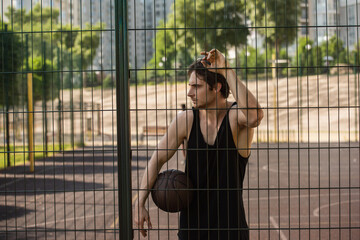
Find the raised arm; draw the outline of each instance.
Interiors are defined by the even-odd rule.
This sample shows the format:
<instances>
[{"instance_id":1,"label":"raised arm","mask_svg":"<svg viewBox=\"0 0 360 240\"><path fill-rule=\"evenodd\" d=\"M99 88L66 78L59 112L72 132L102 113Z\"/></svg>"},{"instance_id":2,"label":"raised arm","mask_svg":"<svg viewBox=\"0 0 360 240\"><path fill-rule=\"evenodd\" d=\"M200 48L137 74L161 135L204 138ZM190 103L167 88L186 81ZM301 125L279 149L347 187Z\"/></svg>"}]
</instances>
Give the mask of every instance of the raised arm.
<instances>
[{"instance_id":1,"label":"raised arm","mask_svg":"<svg viewBox=\"0 0 360 240\"><path fill-rule=\"evenodd\" d=\"M228 83L230 89L238 105L239 112L238 117L238 124L249 128L253 128L258 126L264 115L260 105L257 100L254 96L247 88L243 82L237 77L235 71L228 67L226 60L223 54L219 50L213 49L208 52L203 52L200 54L205 55L203 63L210 71L216 72L222 74L226 79Z\"/></svg>"},{"instance_id":2,"label":"raised arm","mask_svg":"<svg viewBox=\"0 0 360 240\"><path fill-rule=\"evenodd\" d=\"M151 223L150 219L149 214L145 207L145 203L150 191L154 184L158 174L163 165L172 157L178 148L187 136L187 131L186 120L188 117L188 111L184 111L179 113L175 119L171 123L166 134L163 136L148 163L141 181L140 189L138 199L135 203L135 209L134 222L139 226L141 234L146 238L147 232L144 228L144 221L146 221L149 228L151 228Z\"/></svg>"}]
</instances>

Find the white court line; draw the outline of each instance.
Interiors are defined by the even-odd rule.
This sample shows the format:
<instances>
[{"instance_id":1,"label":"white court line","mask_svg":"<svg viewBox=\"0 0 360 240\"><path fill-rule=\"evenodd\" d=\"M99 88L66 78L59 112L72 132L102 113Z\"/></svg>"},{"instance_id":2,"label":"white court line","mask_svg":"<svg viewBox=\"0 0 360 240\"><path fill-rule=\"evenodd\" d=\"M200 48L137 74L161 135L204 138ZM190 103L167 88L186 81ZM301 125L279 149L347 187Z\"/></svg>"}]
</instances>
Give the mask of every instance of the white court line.
<instances>
[{"instance_id":1,"label":"white court line","mask_svg":"<svg viewBox=\"0 0 360 240\"><path fill-rule=\"evenodd\" d=\"M296 174L300 173L301 174L305 174L309 173L312 174L316 174L318 173L318 169L312 169L308 171L303 170L299 169L298 170L294 169L286 170L279 169L279 170L271 168L267 165L265 165L261 167L262 170L271 172L276 173L292 173Z\"/></svg>"},{"instance_id":2,"label":"white court line","mask_svg":"<svg viewBox=\"0 0 360 240\"><path fill-rule=\"evenodd\" d=\"M360 200L351 200L349 201L345 201L335 202L330 204L326 204L322 205L314 210L313 213L313 214L315 217L319 217L319 213L321 209L334 206L341 204L348 203L356 202L360 202ZM328 216L327 214L326 216ZM343 216L342 214L341 216ZM348 214L347 216L349 216Z\"/></svg>"},{"instance_id":3,"label":"white court line","mask_svg":"<svg viewBox=\"0 0 360 240\"><path fill-rule=\"evenodd\" d=\"M360 193L338 193L333 193L329 194L296 194L292 194L289 196L280 196L262 197L253 197L249 198L247 197L243 197L244 200L254 201L258 200L261 201L271 200L286 199L299 198L303 198L322 197L327 197L343 195L347 196L349 195L353 196L356 195L360 195Z\"/></svg>"},{"instance_id":4,"label":"white court line","mask_svg":"<svg viewBox=\"0 0 360 240\"><path fill-rule=\"evenodd\" d=\"M92 218L100 216L113 215L114 213L115 212L110 212L108 213L92 215L83 216L68 218L44 222L31 225L27 225L21 228L29 228L38 227L44 225L56 223L59 223L67 221L74 221L79 219L83 219Z\"/></svg>"},{"instance_id":5,"label":"white court line","mask_svg":"<svg viewBox=\"0 0 360 240\"><path fill-rule=\"evenodd\" d=\"M274 218L271 216L269 217L270 221L274 227L275 228L277 228L277 230L275 231L279 232L280 239L283 240L287 240L286 236L285 235L282 231L283 230L280 230L278 225Z\"/></svg>"}]
</instances>

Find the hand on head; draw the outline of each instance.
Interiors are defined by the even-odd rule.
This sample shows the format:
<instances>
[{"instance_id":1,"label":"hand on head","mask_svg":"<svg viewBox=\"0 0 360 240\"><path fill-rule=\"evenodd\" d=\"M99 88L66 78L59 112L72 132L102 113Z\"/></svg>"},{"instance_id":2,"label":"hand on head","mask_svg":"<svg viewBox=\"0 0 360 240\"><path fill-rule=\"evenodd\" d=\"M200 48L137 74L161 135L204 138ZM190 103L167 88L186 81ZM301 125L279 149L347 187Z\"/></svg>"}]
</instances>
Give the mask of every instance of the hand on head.
<instances>
[{"instance_id":1,"label":"hand on head","mask_svg":"<svg viewBox=\"0 0 360 240\"><path fill-rule=\"evenodd\" d=\"M225 76L226 72L227 65L225 57L220 51L216 49L213 49L208 52L207 51L203 51L202 50L201 55L205 55L204 56L201 61L204 67L208 68L208 70L214 72L219 73Z\"/></svg>"}]
</instances>

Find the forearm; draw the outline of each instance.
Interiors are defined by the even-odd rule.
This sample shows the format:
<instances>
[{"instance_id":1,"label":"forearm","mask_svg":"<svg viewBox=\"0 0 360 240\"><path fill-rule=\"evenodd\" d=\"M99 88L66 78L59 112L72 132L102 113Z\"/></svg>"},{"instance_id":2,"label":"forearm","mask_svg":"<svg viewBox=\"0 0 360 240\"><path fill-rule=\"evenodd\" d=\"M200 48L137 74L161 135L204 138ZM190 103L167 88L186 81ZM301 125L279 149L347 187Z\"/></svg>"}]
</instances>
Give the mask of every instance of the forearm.
<instances>
[{"instance_id":1,"label":"forearm","mask_svg":"<svg viewBox=\"0 0 360 240\"><path fill-rule=\"evenodd\" d=\"M156 150L149 161L148 165L145 170L141 182L139 194L139 204L144 207L147 197L148 199L149 192L152 188L155 182L159 172L164 164L173 156L176 151L171 148L173 147L169 146L165 148L163 145L163 142L161 142L158 150ZM172 150L170 150L166 148L170 148ZM166 139L165 136L163 140Z\"/></svg>"},{"instance_id":2,"label":"forearm","mask_svg":"<svg viewBox=\"0 0 360 240\"><path fill-rule=\"evenodd\" d=\"M242 81L237 77L235 71L232 69L227 69L225 73L225 76L229 85L230 90L232 93L240 109L245 116L247 120L252 123L249 125L253 125L260 120L261 120L263 114L260 105L255 97Z\"/></svg>"},{"instance_id":3,"label":"forearm","mask_svg":"<svg viewBox=\"0 0 360 240\"><path fill-rule=\"evenodd\" d=\"M151 159L150 159L149 163L144 172L143 178L142 178L140 187L139 196L139 202L140 206L144 206L145 202L148 197L150 189L152 188L156 180L158 174L160 170L163 165L162 161L158 161L158 156L159 158L158 152L155 152Z\"/></svg>"},{"instance_id":4,"label":"forearm","mask_svg":"<svg viewBox=\"0 0 360 240\"><path fill-rule=\"evenodd\" d=\"M150 190L153 186L155 182L159 172L164 164L174 155L177 149L182 142L185 138L186 134L186 119L187 115L183 112L179 114L181 116L179 121L177 123L178 116L170 125L167 133L163 137L160 141L157 150L155 150L144 172L143 177L141 181L139 195L138 199L140 206L144 206Z\"/></svg>"},{"instance_id":5,"label":"forearm","mask_svg":"<svg viewBox=\"0 0 360 240\"><path fill-rule=\"evenodd\" d=\"M236 75L235 71L232 69L227 69L225 75L231 91L233 95L237 102L238 106L242 109L250 108L249 109L249 110L257 108L261 107L260 106L257 100L253 94L249 91L245 85Z\"/></svg>"}]
</instances>

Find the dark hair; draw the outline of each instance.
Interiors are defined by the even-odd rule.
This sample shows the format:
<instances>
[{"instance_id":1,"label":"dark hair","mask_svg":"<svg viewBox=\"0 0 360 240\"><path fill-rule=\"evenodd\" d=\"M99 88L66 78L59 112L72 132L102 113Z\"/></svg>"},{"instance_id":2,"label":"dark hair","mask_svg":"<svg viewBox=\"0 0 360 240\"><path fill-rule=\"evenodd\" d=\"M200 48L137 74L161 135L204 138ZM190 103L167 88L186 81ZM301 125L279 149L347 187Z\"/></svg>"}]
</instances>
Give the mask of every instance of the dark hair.
<instances>
[{"instance_id":1,"label":"dark hair","mask_svg":"<svg viewBox=\"0 0 360 240\"><path fill-rule=\"evenodd\" d=\"M189 66L188 72L188 76L189 78L193 71L195 71L196 76L199 77L206 82L210 87L210 91L214 88L217 83L220 83L222 86L220 90L221 94L226 99L229 95L229 86L224 76L220 74L213 72L210 71L206 68L205 68L201 62L201 59L198 59Z\"/></svg>"}]
</instances>

